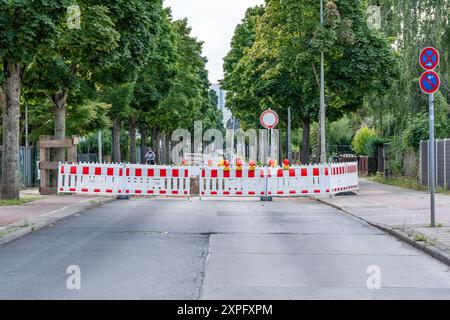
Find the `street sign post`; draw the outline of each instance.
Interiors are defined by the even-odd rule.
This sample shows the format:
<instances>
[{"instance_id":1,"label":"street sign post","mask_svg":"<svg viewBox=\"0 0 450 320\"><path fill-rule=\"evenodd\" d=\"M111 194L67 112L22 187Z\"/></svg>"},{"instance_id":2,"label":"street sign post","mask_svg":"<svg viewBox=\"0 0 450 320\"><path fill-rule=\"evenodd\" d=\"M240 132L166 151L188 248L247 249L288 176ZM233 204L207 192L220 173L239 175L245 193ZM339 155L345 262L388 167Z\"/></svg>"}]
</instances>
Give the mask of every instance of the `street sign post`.
<instances>
[{"instance_id":1,"label":"street sign post","mask_svg":"<svg viewBox=\"0 0 450 320\"><path fill-rule=\"evenodd\" d=\"M428 48L423 49L420 54L420 63L423 69L428 70L430 71L435 69L439 64L440 58L438 51L436 49L431 47L426 47Z\"/></svg>"},{"instance_id":2,"label":"street sign post","mask_svg":"<svg viewBox=\"0 0 450 320\"><path fill-rule=\"evenodd\" d=\"M273 129L277 126L279 122L279 118L277 113L274 111L269 109L269 110L264 111L261 115L260 118L261 125L267 129Z\"/></svg>"},{"instance_id":3,"label":"street sign post","mask_svg":"<svg viewBox=\"0 0 450 320\"><path fill-rule=\"evenodd\" d=\"M270 109L268 109L261 114L260 119L261 124L264 128L268 129L270 136L270 157L273 157L274 152L273 147L273 129L277 126L279 122L279 118L278 114L274 111Z\"/></svg>"},{"instance_id":4,"label":"street sign post","mask_svg":"<svg viewBox=\"0 0 450 320\"><path fill-rule=\"evenodd\" d=\"M435 218L435 176L436 172L435 157L435 129L434 122L435 124L434 105L434 93L438 91L440 86L440 79L438 74L434 70L439 64L440 57L438 52L435 48L427 47L421 51L419 58L420 65L426 70L422 75L419 82L421 90L429 96L429 134L430 138L429 149L429 180L431 204L431 226L435 227L436 223Z\"/></svg>"},{"instance_id":5,"label":"street sign post","mask_svg":"<svg viewBox=\"0 0 450 320\"><path fill-rule=\"evenodd\" d=\"M437 91L439 90L440 83L440 79L438 75L438 74L433 71L427 71L422 74L422 75L420 79L420 86L423 92L427 94L433 94Z\"/></svg>"}]
</instances>

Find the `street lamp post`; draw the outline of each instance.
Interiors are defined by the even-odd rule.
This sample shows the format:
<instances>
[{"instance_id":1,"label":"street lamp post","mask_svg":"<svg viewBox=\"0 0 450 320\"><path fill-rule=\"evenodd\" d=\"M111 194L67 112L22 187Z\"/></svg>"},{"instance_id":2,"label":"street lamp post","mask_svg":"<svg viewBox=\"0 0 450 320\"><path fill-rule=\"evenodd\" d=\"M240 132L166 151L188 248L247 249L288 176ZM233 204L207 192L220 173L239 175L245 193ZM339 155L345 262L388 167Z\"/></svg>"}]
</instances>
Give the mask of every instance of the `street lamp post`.
<instances>
[{"instance_id":1,"label":"street lamp post","mask_svg":"<svg viewBox=\"0 0 450 320\"><path fill-rule=\"evenodd\" d=\"M325 91L324 67L324 54L323 49L321 53L320 80L320 130L321 160L322 164L326 162L326 135L325 124L326 120ZM322 27L324 23L323 6L323 0L320 0L320 18Z\"/></svg>"}]
</instances>

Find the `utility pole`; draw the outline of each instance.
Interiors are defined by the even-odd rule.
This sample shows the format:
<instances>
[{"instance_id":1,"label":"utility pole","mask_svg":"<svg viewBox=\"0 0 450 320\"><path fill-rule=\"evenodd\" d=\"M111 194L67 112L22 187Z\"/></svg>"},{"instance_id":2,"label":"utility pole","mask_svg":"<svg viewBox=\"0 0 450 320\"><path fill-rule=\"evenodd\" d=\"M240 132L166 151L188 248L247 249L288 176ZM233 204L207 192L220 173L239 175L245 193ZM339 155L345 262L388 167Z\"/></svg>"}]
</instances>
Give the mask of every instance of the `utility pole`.
<instances>
[{"instance_id":1,"label":"utility pole","mask_svg":"<svg viewBox=\"0 0 450 320\"><path fill-rule=\"evenodd\" d=\"M102 153L103 155L102 146L102 133L101 129L98 133L98 159L99 163L103 163L103 157Z\"/></svg>"},{"instance_id":2,"label":"utility pole","mask_svg":"<svg viewBox=\"0 0 450 320\"><path fill-rule=\"evenodd\" d=\"M291 137L291 107L289 107L288 110L288 115L287 134L287 153L288 159L292 164L292 156Z\"/></svg>"},{"instance_id":3,"label":"utility pole","mask_svg":"<svg viewBox=\"0 0 450 320\"><path fill-rule=\"evenodd\" d=\"M321 56L321 63L320 70L321 68L320 77L320 134L321 156L321 162L324 163L327 161L326 150L326 132L325 128L326 122L325 90L324 67L324 53L322 49ZM325 25L324 24L323 1L324 0L320 0L320 14L321 26Z\"/></svg>"},{"instance_id":4,"label":"utility pole","mask_svg":"<svg viewBox=\"0 0 450 320\"><path fill-rule=\"evenodd\" d=\"M429 119L430 125L429 123L430 128L429 156L429 175L430 179L429 179L431 207L431 226L434 227L436 226L435 211L435 201L436 177L436 173L435 140L435 127L434 122L435 122L434 99L434 93L429 95Z\"/></svg>"}]
</instances>

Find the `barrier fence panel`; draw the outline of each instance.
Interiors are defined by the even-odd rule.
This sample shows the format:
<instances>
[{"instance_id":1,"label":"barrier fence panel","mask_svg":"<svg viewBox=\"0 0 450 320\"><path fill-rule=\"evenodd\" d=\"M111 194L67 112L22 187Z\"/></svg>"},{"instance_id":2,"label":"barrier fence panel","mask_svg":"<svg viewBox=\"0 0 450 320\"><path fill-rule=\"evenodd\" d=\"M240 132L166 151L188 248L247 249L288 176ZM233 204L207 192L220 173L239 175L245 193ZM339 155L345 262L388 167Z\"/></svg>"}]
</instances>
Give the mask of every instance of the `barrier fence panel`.
<instances>
[{"instance_id":1,"label":"barrier fence panel","mask_svg":"<svg viewBox=\"0 0 450 320\"><path fill-rule=\"evenodd\" d=\"M245 168L239 169L235 168L215 167L207 167L201 169L200 186L200 196L214 196L227 197L231 196L252 197L260 197L265 195L265 168Z\"/></svg>"},{"instance_id":2,"label":"barrier fence panel","mask_svg":"<svg viewBox=\"0 0 450 320\"><path fill-rule=\"evenodd\" d=\"M331 194L334 195L339 193L346 192L359 191L358 170L358 163L340 163L338 164L331 164L330 166L331 170L330 183Z\"/></svg>"},{"instance_id":3,"label":"barrier fence panel","mask_svg":"<svg viewBox=\"0 0 450 320\"><path fill-rule=\"evenodd\" d=\"M357 163L342 163L305 166L286 168L247 167L243 168L237 167L187 167L157 166L126 164L105 164L89 163L69 164L59 165L58 188L58 193L92 194L103 195L182 196L187 197L191 196L190 185L190 178L199 177L199 197L289 197L315 195L332 195L359 190Z\"/></svg>"},{"instance_id":4,"label":"barrier fence panel","mask_svg":"<svg viewBox=\"0 0 450 320\"><path fill-rule=\"evenodd\" d=\"M89 194L112 195L123 194L123 175L124 165L120 164L107 164L85 163L81 163L79 164L60 164L59 168L58 187L58 193L76 193Z\"/></svg>"},{"instance_id":5,"label":"barrier fence panel","mask_svg":"<svg viewBox=\"0 0 450 320\"><path fill-rule=\"evenodd\" d=\"M82 163L78 164L60 164L59 168L58 185L58 193L72 193L87 194L110 195L145 195L150 196L155 195L190 196L190 179L188 167L175 167L155 166L124 164L107 164Z\"/></svg>"},{"instance_id":6,"label":"barrier fence panel","mask_svg":"<svg viewBox=\"0 0 450 320\"><path fill-rule=\"evenodd\" d=\"M296 167L287 169L277 168L269 168L268 181L268 185L267 196L291 196L314 195L318 195L329 194L330 190L329 183L330 183L329 176L329 165L316 165L314 166L310 166Z\"/></svg>"},{"instance_id":7,"label":"barrier fence panel","mask_svg":"<svg viewBox=\"0 0 450 320\"><path fill-rule=\"evenodd\" d=\"M190 182L189 167L183 167L157 166L140 165L126 164L124 184L125 195L138 195L157 196L161 195L180 196L190 196Z\"/></svg>"}]
</instances>

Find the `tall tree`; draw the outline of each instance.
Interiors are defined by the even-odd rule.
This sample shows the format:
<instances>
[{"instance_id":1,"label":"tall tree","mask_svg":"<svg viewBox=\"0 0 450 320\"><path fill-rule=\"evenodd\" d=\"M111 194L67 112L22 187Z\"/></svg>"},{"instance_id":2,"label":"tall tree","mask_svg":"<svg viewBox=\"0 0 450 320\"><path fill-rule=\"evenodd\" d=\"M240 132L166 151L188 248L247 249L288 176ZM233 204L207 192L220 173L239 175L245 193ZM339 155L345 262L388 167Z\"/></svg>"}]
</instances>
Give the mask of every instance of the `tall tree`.
<instances>
[{"instance_id":1,"label":"tall tree","mask_svg":"<svg viewBox=\"0 0 450 320\"><path fill-rule=\"evenodd\" d=\"M102 66L112 62L111 53L117 48L120 35L115 29L110 17L108 7L94 5L89 7L82 1L79 2L82 18L79 28L70 28L65 24L60 26L60 36L57 41L55 48L43 50L37 58L30 70L27 83L30 88L40 92L47 97L52 104L55 117L54 126L54 139L63 140L66 136L66 117L68 100L72 94L72 103L77 103L77 95L86 98L95 99L94 83L90 79ZM56 154L56 161L65 161L65 150L59 149ZM97 107L95 103L80 101L86 106Z\"/></svg>"},{"instance_id":2,"label":"tall tree","mask_svg":"<svg viewBox=\"0 0 450 320\"><path fill-rule=\"evenodd\" d=\"M396 59L386 39L380 34L368 29L365 18L365 9L359 0L338 0L327 3L325 13L325 23L323 27L319 24L319 2L311 0L302 1L288 0L269 0L262 15L257 11L249 14L240 27L251 25L251 20L256 20L256 26L247 29L254 30L254 35L248 35L250 47L244 49L242 58L230 67L225 78L225 83L229 83L231 108L247 115L251 113L254 120L262 109L271 108L277 110L281 114L286 114L287 108L291 107L295 122L301 122L303 128L302 161L309 162L309 126L318 118L319 104L319 74L320 52L325 51L327 88L326 93L329 119L337 118L346 112L362 106L364 96L370 92L381 92L390 87L390 80L395 77L396 67ZM234 37L240 37L239 32Z\"/></svg>"},{"instance_id":3,"label":"tall tree","mask_svg":"<svg viewBox=\"0 0 450 320\"><path fill-rule=\"evenodd\" d=\"M36 0L20 1L0 0L0 57L3 62L4 83L3 90L5 97L5 103L3 107L3 143L2 166L2 199L19 199L19 134L20 98L23 78L27 67L31 63L41 48L54 47L56 39L59 35L58 26L65 19L65 12L69 1L61 0Z\"/></svg>"}]
</instances>

